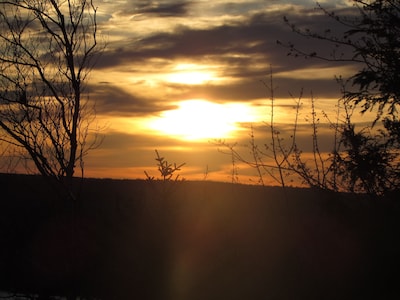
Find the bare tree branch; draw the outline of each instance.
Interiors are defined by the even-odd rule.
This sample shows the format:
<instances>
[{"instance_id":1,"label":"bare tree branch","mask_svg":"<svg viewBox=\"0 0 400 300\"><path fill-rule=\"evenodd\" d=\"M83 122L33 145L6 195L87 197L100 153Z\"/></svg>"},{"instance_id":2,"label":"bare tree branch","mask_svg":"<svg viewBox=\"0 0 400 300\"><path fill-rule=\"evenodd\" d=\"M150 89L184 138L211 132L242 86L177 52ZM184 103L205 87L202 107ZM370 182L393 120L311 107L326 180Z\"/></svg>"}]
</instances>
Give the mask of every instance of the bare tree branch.
<instances>
[{"instance_id":1,"label":"bare tree branch","mask_svg":"<svg viewBox=\"0 0 400 300\"><path fill-rule=\"evenodd\" d=\"M82 123L88 116L85 108L88 100L84 93L84 82L92 68L93 58L97 52L97 33L96 8L91 0L52 0L48 1L17 0L13 1L0 1L0 127L8 136L4 141L23 147L34 163L38 171L44 176L52 178L66 186L70 185L77 163L83 166L82 159L87 152L88 145L85 141L89 132L88 125Z\"/></svg>"}]
</instances>

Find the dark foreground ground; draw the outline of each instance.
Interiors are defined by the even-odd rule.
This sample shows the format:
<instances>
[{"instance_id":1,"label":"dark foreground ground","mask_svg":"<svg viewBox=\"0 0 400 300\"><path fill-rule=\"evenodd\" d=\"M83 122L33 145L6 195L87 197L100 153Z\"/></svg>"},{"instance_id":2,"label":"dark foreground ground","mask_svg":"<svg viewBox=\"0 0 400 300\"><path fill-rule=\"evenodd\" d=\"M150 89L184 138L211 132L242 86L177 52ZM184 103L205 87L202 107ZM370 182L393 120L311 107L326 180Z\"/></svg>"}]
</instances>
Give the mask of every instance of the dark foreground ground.
<instances>
[{"instance_id":1,"label":"dark foreground ground","mask_svg":"<svg viewBox=\"0 0 400 300\"><path fill-rule=\"evenodd\" d=\"M395 195L390 199L372 200L361 196L339 195L308 189L295 189L267 188L208 182L182 182L173 186L157 182L139 181L87 180L83 181L80 205L73 209L70 204L60 202L39 177L0 174L0 292L0 296L19 295L8 299L55 299L54 296L73 294L85 299L123 300L141 299L164 300L265 299L400 299L400 204Z\"/></svg>"}]
</instances>

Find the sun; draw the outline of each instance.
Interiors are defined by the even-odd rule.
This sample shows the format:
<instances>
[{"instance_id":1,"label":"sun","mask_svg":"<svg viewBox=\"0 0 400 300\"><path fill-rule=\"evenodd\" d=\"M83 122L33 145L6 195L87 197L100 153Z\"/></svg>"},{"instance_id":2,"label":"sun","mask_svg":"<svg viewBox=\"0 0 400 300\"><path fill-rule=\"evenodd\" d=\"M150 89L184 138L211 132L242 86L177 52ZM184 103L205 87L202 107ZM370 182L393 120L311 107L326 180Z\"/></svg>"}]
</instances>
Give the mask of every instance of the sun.
<instances>
[{"instance_id":1,"label":"sun","mask_svg":"<svg viewBox=\"0 0 400 300\"><path fill-rule=\"evenodd\" d=\"M151 121L150 126L152 129L167 135L176 137L185 140L201 140L217 138L228 138L232 136L234 132L241 130L239 122L251 122L253 119L249 112L249 108L242 104L219 104L204 100L198 99L193 100L188 100L180 102L177 109L162 112L160 117Z\"/></svg>"}]
</instances>

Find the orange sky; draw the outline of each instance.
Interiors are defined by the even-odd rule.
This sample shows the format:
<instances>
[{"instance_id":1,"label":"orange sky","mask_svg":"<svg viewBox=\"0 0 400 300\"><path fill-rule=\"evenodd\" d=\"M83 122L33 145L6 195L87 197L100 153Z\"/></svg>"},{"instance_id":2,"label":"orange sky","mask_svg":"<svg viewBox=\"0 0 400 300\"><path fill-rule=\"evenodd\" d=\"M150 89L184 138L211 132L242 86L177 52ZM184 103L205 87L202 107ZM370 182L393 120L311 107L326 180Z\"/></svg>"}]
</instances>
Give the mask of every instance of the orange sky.
<instances>
[{"instance_id":1,"label":"orange sky","mask_svg":"<svg viewBox=\"0 0 400 300\"><path fill-rule=\"evenodd\" d=\"M94 68L87 82L91 100L96 100L96 123L101 129L100 134L104 140L98 148L90 152L85 161L85 175L89 177L114 178L145 178L144 171L158 177L155 158L155 148L170 162L186 163L179 174L189 180L202 179L232 181L232 161L230 156L222 154L216 140L222 139L230 143L237 143L237 148L247 158L249 153L250 127L253 126L257 142L261 145L270 143L268 126L265 122L270 122L270 94L261 81L267 80L272 66L275 89L275 119L283 136L289 133L294 120L295 97L304 89L303 104L299 116L299 140L307 152L310 147L310 97L314 95L317 112L321 114L321 123L327 122L322 118L322 111L331 116L336 112L337 100L340 96L340 88L335 81L335 76L350 76L359 66L288 57L286 50L275 41L292 42L305 48L329 53L331 46L311 40L305 40L293 33L283 22L284 15L297 24L317 30L328 28L340 31L334 23L315 9L315 1L305 0L253 0L218 0L108 1L94 1L98 7L98 22L100 42L107 46ZM244 165L236 164L239 181L246 184L257 173ZM326 1L321 4L330 9L340 10L343 15L349 12L349 1ZM322 129L320 133L323 151L331 151L331 132Z\"/></svg>"}]
</instances>

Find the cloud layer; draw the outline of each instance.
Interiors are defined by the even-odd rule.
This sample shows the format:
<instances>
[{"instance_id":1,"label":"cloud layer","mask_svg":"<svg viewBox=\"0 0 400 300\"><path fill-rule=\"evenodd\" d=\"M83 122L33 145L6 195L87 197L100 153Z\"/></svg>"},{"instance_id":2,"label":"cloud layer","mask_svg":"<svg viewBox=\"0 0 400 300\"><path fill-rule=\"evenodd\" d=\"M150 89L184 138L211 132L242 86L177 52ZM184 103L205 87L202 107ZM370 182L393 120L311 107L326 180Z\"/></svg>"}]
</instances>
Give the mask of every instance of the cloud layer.
<instances>
[{"instance_id":1,"label":"cloud layer","mask_svg":"<svg viewBox=\"0 0 400 300\"><path fill-rule=\"evenodd\" d=\"M204 97L216 101L245 101L265 97L265 92L260 84L260 80L265 79L269 74L271 66L279 88L277 96L288 97L288 92L295 93L302 88L309 90L322 97L332 97L338 94L339 88L334 82L334 77L348 72L349 66L336 64L334 70L331 63L313 60L296 59L287 55L289 49L277 44L278 39L283 43L292 42L307 51L317 51L328 54L332 49L332 45L315 40L305 39L293 33L283 20L284 16L300 27L306 26L312 30L320 31L326 29L337 30L333 21L314 8L315 4L308 1L254 1L214 2L202 1L128 1L123 4L116 4L114 13L112 4L107 4L111 18L99 24L105 36L110 35L108 46L95 67L96 74L110 73L107 84L98 89L96 93L106 111L112 105L110 112L126 114L129 110L134 115L141 113L151 113L161 110L160 102L171 100L177 101L194 97ZM209 66L219 80L211 80L202 85L172 84L165 77L173 72L178 63L186 63ZM112 35L116 30L120 39ZM307 70L321 70L310 74ZM341 8L343 14L346 8ZM119 28L118 17L121 23Z\"/></svg>"}]
</instances>

